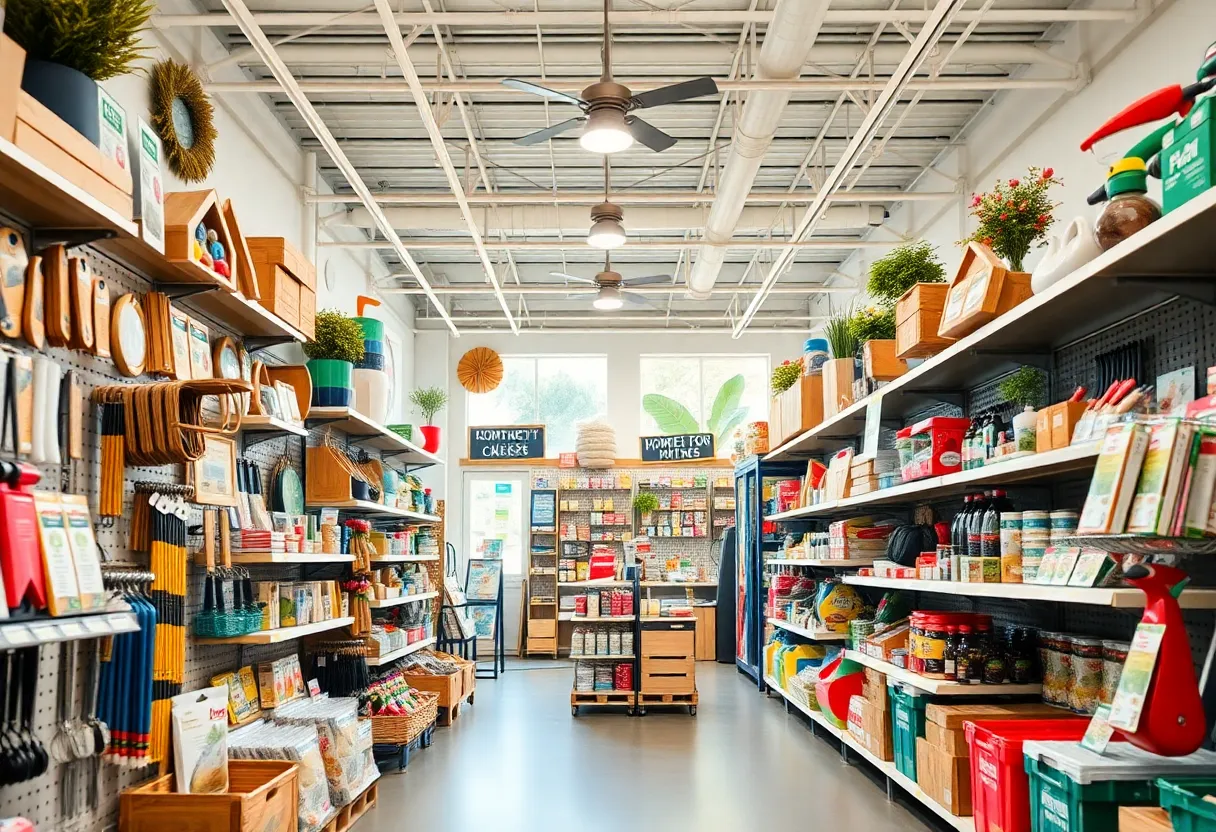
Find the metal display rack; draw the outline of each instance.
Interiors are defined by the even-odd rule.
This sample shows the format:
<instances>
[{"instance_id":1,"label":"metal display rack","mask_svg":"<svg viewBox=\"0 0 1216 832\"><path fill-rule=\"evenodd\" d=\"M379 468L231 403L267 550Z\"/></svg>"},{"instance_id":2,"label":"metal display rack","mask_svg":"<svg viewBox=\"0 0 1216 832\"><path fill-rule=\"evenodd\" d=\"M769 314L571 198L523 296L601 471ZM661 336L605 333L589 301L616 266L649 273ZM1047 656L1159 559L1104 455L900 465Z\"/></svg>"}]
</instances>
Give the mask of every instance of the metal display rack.
<instances>
[{"instance_id":1,"label":"metal display rack","mask_svg":"<svg viewBox=\"0 0 1216 832\"><path fill-rule=\"evenodd\" d=\"M629 624L633 635L633 651L627 655L611 655L593 654L570 655L576 674L579 662L594 662L613 661L618 663L627 661L632 664L632 687L631 691L605 690L580 691L572 688L570 700L572 716L579 716L581 707L606 706L626 706L629 716L636 715L640 689L641 669L641 616L639 607L641 595L640 571L635 567L627 567L627 580L600 584L592 582L585 585L589 589L599 586L610 587L631 587L633 598L633 615L625 617L601 616L570 619L576 624L599 625Z\"/></svg>"}]
</instances>

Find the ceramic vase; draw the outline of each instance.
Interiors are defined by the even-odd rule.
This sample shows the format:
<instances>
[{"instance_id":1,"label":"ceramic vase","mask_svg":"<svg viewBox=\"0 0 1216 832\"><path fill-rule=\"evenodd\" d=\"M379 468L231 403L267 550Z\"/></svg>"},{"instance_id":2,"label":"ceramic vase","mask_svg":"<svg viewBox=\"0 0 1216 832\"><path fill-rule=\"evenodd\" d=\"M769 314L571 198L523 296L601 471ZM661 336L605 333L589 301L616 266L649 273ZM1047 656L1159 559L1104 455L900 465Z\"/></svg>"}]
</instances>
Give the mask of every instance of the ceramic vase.
<instances>
[{"instance_id":1,"label":"ceramic vase","mask_svg":"<svg viewBox=\"0 0 1216 832\"><path fill-rule=\"evenodd\" d=\"M422 449L430 453L437 453L440 446L440 430L439 426L431 425L420 425L419 430L423 439Z\"/></svg>"},{"instance_id":2,"label":"ceramic vase","mask_svg":"<svg viewBox=\"0 0 1216 832\"><path fill-rule=\"evenodd\" d=\"M96 82L77 70L57 63L27 58L21 82L22 89L95 145L100 144L100 131L98 107L98 88Z\"/></svg>"},{"instance_id":3,"label":"ceramic vase","mask_svg":"<svg viewBox=\"0 0 1216 832\"><path fill-rule=\"evenodd\" d=\"M352 386L353 364L348 361L333 359L311 359L306 364L312 383L312 394L311 405L315 407L349 407L352 399Z\"/></svg>"}]
</instances>

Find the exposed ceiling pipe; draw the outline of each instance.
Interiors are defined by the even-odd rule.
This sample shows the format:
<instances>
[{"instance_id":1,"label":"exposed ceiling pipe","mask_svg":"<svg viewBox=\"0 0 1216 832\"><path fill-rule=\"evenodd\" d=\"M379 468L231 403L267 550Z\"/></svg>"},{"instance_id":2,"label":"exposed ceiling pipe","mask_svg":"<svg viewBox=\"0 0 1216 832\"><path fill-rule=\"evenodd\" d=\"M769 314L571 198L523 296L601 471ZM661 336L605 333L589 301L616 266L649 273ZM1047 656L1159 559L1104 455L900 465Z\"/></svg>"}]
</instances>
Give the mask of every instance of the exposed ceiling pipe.
<instances>
[{"instance_id":1,"label":"exposed ceiling pipe","mask_svg":"<svg viewBox=\"0 0 1216 832\"><path fill-rule=\"evenodd\" d=\"M664 72L653 68L666 67L668 72L686 77L696 74L719 72L731 59L731 47L710 41L700 42L646 43L627 41L614 44L614 59L621 65L636 65L638 76L654 76ZM391 66L394 57L390 49L375 43L354 44L305 42L287 44L278 48L284 61L292 66ZM534 44L505 43L467 46L460 51L460 64L466 75L492 75L490 80L536 63ZM1076 66L1033 45L1021 43L971 43L964 45L956 57L957 63L973 66L994 66L1028 64L1049 64L1070 71ZM562 91L576 91L559 77L576 67L586 71L599 71L599 50L582 43L552 43L546 45L546 64L550 73L548 85ZM843 43L823 43L816 45L813 57L815 66L850 66L866 55L865 44ZM873 49L875 67L898 65L906 49L902 43L878 43ZM436 65L438 52L434 45L419 42L407 48L411 62L425 66ZM822 4L825 0L794 0L801 13ZM496 92L508 94L502 87Z\"/></svg>"},{"instance_id":2,"label":"exposed ceiling pipe","mask_svg":"<svg viewBox=\"0 0 1216 832\"><path fill-rule=\"evenodd\" d=\"M881 91L887 79L880 76L875 78L843 78L817 77L775 81L754 79L718 80L716 84L720 92L782 91L795 93ZM976 74L934 79L920 79L910 82L907 89L951 92L1073 88L1078 83L1076 78L1012 78L996 75ZM376 78L353 78L341 80L302 80L299 85L305 93L319 95L396 95L409 93L408 84L399 80ZM521 99L529 93L503 86L496 80L439 79L422 81L424 90L433 93L496 95ZM281 92L278 84L272 81L224 81L203 84L208 93L246 93L271 94ZM668 85L684 79L631 78L628 83L632 91L641 92ZM590 80L546 80L543 85L561 91L576 94L590 84Z\"/></svg>"},{"instance_id":3,"label":"exposed ceiling pipe","mask_svg":"<svg viewBox=\"0 0 1216 832\"><path fill-rule=\"evenodd\" d=\"M453 335L458 338L460 333L446 309L432 291L429 283L376 202L369 189L305 94L299 88L290 71L280 58L242 0L223 0L224 6L261 57L307 124L375 220L377 230L387 238L387 245L404 264L421 287Z\"/></svg>"},{"instance_id":4,"label":"exposed ceiling pipe","mask_svg":"<svg viewBox=\"0 0 1216 832\"><path fill-rule=\"evenodd\" d=\"M666 327L623 326L590 328L576 325L554 327L536 326L524 326L517 335L563 335L567 337L579 337L587 335L626 335L631 336L656 334L685 336L700 335L714 335L719 337L732 332L729 326L685 326L673 319L671 325ZM810 333L810 326L805 324L788 327L759 328L750 330L748 334L761 335L779 334L784 336ZM471 330L471 336L475 338L479 335L511 334L510 330L500 327L484 326ZM415 328L422 331L435 331L438 327L426 325L428 319L416 319Z\"/></svg>"},{"instance_id":5,"label":"exposed ceiling pipe","mask_svg":"<svg viewBox=\"0 0 1216 832\"><path fill-rule=\"evenodd\" d=\"M466 196L469 205L527 205L531 204L550 205L557 204L594 205L604 200L601 190L561 190L555 191L477 193ZM831 194L829 202L854 203L880 203L910 201L944 201L958 198L959 193L952 191L907 192L903 191L868 191L863 189ZM704 203L712 198L712 194L686 190L666 191L656 189L648 191L614 191L612 195L614 204L637 204L689 205ZM454 205L455 197L449 192L410 191L406 192L373 192L380 205ZM816 195L810 192L765 191L757 190L744 197L746 205L774 205L784 203L810 203ZM310 194L304 197L304 203L357 204L362 202L356 195Z\"/></svg>"},{"instance_id":6,"label":"exposed ceiling pipe","mask_svg":"<svg viewBox=\"0 0 1216 832\"><path fill-rule=\"evenodd\" d=\"M583 315L536 312L531 322L533 327L555 322L589 323L624 322L651 323L656 324L667 320L664 312L659 311L651 314L606 315L591 313ZM761 323L772 325L787 322L800 324L804 322L825 320L827 316L800 313L796 314L765 316L759 319ZM722 323L723 315L692 315L682 312L674 311L671 318L672 324L689 323ZM461 324L481 324L492 323L502 320L496 316L490 317L473 314L457 316L456 320Z\"/></svg>"},{"instance_id":7,"label":"exposed ceiling pipe","mask_svg":"<svg viewBox=\"0 0 1216 832\"><path fill-rule=\"evenodd\" d=\"M599 26L603 20L601 11L562 11L530 12L524 11L440 12L401 12L393 16L399 26L481 26L500 28ZM640 11L610 11L609 18L613 26L657 26L766 25L775 18L776 11L656 9ZM1138 12L1133 9L1023 9L992 10L984 19L997 23L1129 22L1136 20ZM253 20L261 25L281 27L327 25L338 27L363 27L380 25L380 18L370 13L348 15L334 22L334 12L286 12L267 11L254 13ZM883 23L922 24L930 19L930 11L922 9L878 10L841 9L827 11L825 22L829 24L872 25ZM204 14L159 14L153 16L152 23L157 28L230 26L232 22L226 13ZM956 18L957 22L970 22L976 13L963 10Z\"/></svg>"},{"instance_id":8,"label":"exposed ceiling pipe","mask_svg":"<svg viewBox=\"0 0 1216 832\"><path fill-rule=\"evenodd\" d=\"M598 287L581 284L528 284L519 286L503 286L503 293L510 295L574 295L599 293ZM782 295L796 295L846 293L855 293L856 287L785 284L773 288L770 293ZM447 285L431 287L437 295L484 295L489 293L489 288L479 285ZM684 289L683 283L630 287L629 292L644 295L664 295L674 291L678 292ZM715 287L710 293L716 296L728 296L752 293L753 287L745 286ZM422 288L381 288L382 293L414 296L424 294ZM409 275L390 275L388 278L409 279Z\"/></svg>"},{"instance_id":9,"label":"exposed ceiling pipe","mask_svg":"<svg viewBox=\"0 0 1216 832\"><path fill-rule=\"evenodd\" d=\"M744 200L751 189L768 148L777 131L783 111L790 98L789 92L760 91L749 95L734 126L730 153L716 188L717 193L704 226L703 241L708 244L699 248L688 282L692 297L705 298L715 282L725 259L725 251L715 245L731 238L744 210ZM780 0L758 57L757 78L797 78L806 63L829 6L830 0Z\"/></svg>"},{"instance_id":10,"label":"exposed ceiling pipe","mask_svg":"<svg viewBox=\"0 0 1216 832\"><path fill-rule=\"evenodd\" d=\"M826 195L839 188L875 135L879 127L893 108L908 81L924 63L966 0L937 0L931 18L920 31L887 86L874 101L841 158L825 178L817 198L808 208L792 238L798 240L811 231L827 209ZM738 338L759 309L772 286L793 262L797 250L789 246L774 261L760 288L743 314L735 324L732 337Z\"/></svg>"},{"instance_id":11,"label":"exposed ceiling pipe","mask_svg":"<svg viewBox=\"0 0 1216 832\"><path fill-rule=\"evenodd\" d=\"M387 0L376 0L376 7L391 44L393 55L399 68L410 87L418 113L431 139L437 159L446 176L465 221L470 240L482 264L487 280L493 287L503 313L513 332L518 332L519 326L504 296L493 264L490 259L469 205L464 199L463 185L452 163L442 134L409 56L399 26L393 19L393 11Z\"/></svg>"},{"instance_id":12,"label":"exposed ceiling pipe","mask_svg":"<svg viewBox=\"0 0 1216 832\"><path fill-rule=\"evenodd\" d=\"M470 221L486 236L500 232L516 234L585 234L588 223L587 210L581 206L517 205L494 208L468 205L468 211L444 206L385 208L384 212L396 228L418 235L434 232L462 231ZM635 206L624 215L624 223L630 234L644 234L663 231L680 233L705 227L712 217L710 207L683 207ZM887 212L882 205L857 204L833 206L822 219L820 228L833 230L878 227L885 220ZM737 211L734 227L741 233L767 232L773 226L791 228L798 218L795 210L779 211L772 207L745 207ZM365 207L358 207L337 217L330 225L365 228L375 227L373 219Z\"/></svg>"},{"instance_id":13,"label":"exposed ceiling pipe","mask_svg":"<svg viewBox=\"0 0 1216 832\"><path fill-rule=\"evenodd\" d=\"M842 250L877 248L883 249L901 245L907 241L901 238L887 241L855 238L822 238L803 240L781 237L750 239L732 239L712 244L717 249L809 249ZM571 243L567 240L500 240L490 239L483 242L484 247L491 250L532 251L560 251L570 253ZM702 247L704 243L697 240L676 238L653 240L630 240L618 253L645 250L660 250L671 251ZM466 250L470 248L470 240L457 237L450 238L410 240L409 247L414 251L435 250ZM393 245L386 241L333 241L318 241L318 247L363 250L393 250ZM583 244L578 244L578 248L590 255L599 253Z\"/></svg>"}]
</instances>

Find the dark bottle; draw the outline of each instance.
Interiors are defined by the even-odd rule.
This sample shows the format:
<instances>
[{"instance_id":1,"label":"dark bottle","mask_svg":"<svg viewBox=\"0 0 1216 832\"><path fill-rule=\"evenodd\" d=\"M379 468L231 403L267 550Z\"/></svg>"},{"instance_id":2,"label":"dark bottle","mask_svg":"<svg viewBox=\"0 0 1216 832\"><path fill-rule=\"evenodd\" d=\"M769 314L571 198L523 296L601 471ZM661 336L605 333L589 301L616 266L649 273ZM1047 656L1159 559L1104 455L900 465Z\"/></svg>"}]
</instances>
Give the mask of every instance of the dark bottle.
<instances>
[{"instance_id":1,"label":"dark bottle","mask_svg":"<svg viewBox=\"0 0 1216 832\"><path fill-rule=\"evenodd\" d=\"M980 548L982 557L1000 557L1000 508L998 499L993 499L985 512L981 523Z\"/></svg>"},{"instance_id":2,"label":"dark bottle","mask_svg":"<svg viewBox=\"0 0 1216 832\"><path fill-rule=\"evenodd\" d=\"M1034 679L1035 651L1035 646L1037 642L1034 631L1030 628L1017 628L1014 632L1011 647L1011 658L1009 664L1009 673L1011 682L1015 684L1028 684Z\"/></svg>"},{"instance_id":3,"label":"dark bottle","mask_svg":"<svg viewBox=\"0 0 1216 832\"><path fill-rule=\"evenodd\" d=\"M973 495L965 495L963 508L955 516L951 528L951 538L952 550L962 556L967 554L967 521L972 507ZM960 580L956 576L953 580Z\"/></svg>"},{"instance_id":4,"label":"dark bottle","mask_svg":"<svg viewBox=\"0 0 1216 832\"><path fill-rule=\"evenodd\" d=\"M999 685L1008 681L1008 642L1003 637L998 645L994 639L990 644L985 660L983 671L983 680L984 684Z\"/></svg>"},{"instance_id":5,"label":"dark bottle","mask_svg":"<svg viewBox=\"0 0 1216 832\"><path fill-rule=\"evenodd\" d=\"M968 518L967 547L967 555L971 557L981 557L981 539L983 518L988 506L988 499L987 494L980 494L975 496L972 503L972 511Z\"/></svg>"},{"instance_id":6,"label":"dark bottle","mask_svg":"<svg viewBox=\"0 0 1216 832\"><path fill-rule=\"evenodd\" d=\"M969 666L972 658L972 639L971 628L968 624L958 625L958 635L955 647L955 681L960 684L970 684Z\"/></svg>"},{"instance_id":7,"label":"dark bottle","mask_svg":"<svg viewBox=\"0 0 1216 832\"><path fill-rule=\"evenodd\" d=\"M1009 512L1014 510L1012 503L1008 498L1007 492L1001 489L996 489L991 492L991 498L996 507L999 516L999 512Z\"/></svg>"},{"instance_id":8,"label":"dark bottle","mask_svg":"<svg viewBox=\"0 0 1216 832\"><path fill-rule=\"evenodd\" d=\"M945 647L943 655L944 669L944 675L947 680L953 680L957 678L956 661L957 663L958 635L958 628L954 625L947 625L947 635Z\"/></svg>"},{"instance_id":9,"label":"dark bottle","mask_svg":"<svg viewBox=\"0 0 1216 832\"><path fill-rule=\"evenodd\" d=\"M992 650L990 639L991 632L989 623L981 620L974 627L973 643L970 660L968 664L968 678L971 683L980 684L984 679L984 672L988 657Z\"/></svg>"}]
</instances>

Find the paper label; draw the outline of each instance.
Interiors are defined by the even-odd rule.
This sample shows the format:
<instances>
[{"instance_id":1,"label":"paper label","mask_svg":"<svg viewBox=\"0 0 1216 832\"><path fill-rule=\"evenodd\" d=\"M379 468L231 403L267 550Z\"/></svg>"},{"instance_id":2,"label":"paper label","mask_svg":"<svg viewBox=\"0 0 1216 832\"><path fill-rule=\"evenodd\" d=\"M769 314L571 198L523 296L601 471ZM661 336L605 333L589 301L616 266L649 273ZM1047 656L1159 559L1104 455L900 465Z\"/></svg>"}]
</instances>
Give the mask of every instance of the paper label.
<instances>
[{"instance_id":1,"label":"paper label","mask_svg":"<svg viewBox=\"0 0 1216 832\"><path fill-rule=\"evenodd\" d=\"M1081 741L1081 746L1097 754L1103 754L1113 735L1115 729L1109 724L1111 706L1103 704L1098 707Z\"/></svg>"},{"instance_id":2,"label":"paper label","mask_svg":"<svg viewBox=\"0 0 1216 832\"><path fill-rule=\"evenodd\" d=\"M125 110L102 87L98 85L99 148L103 156L112 161L125 171L129 171Z\"/></svg>"},{"instance_id":3,"label":"paper label","mask_svg":"<svg viewBox=\"0 0 1216 832\"><path fill-rule=\"evenodd\" d=\"M34 640L32 635L28 629L24 626L10 626L3 629L3 637L10 646L21 646L31 644Z\"/></svg>"},{"instance_id":4,"label":"paper label","mask_svg":"<svg viewBox=\"0 0 1216 832\"><path fill-rule=\"evenodd\" d=\"M964 314L970 314L981 309L988 290L991 274L991 270L986 270L970 277L963 307Z\"/></svg>"},{"instance_id":5,"label":"paper label","mask_svg":"<svg viewBox=\"0 0 1216 832\"><path fill-rule=\"evenodd\" d=\"M139 206L142 239L159 252L164 254L164 195L162 181L161 163L163 148L159 137L143 119L137 119Z\"/></svg>"},{"instance_id":6,"label":"paper label","mask_svg":"<svg viewBox=\"0 0 1216 832\"><path fill-rule=\"evenodd\" d=\"M85 629L92 634L99 635L109 634L112 630L109 622L102 618L85 618L82 623Z\"/></svg>"},{"instance_id":7,"label":"paper label","mask_svg":"<svg viewBox=\"0 0 1216 832\"><path fill-rule=\"evenodd\" d=\"M1110 707L1111 715L1109 722L1114 728L1131 732L1136 731L1146 695L1151 683L1157 658L1166 629L1165 625L1141 622L1136 629L1117 689Z\"/></svg>"},{"instance_id":8,"label":"paper label","mask_svg":"<svg viewBox=\"0 0 1216 832\"><path fill-rule=\"evenodd\" d=\"M310 698L318 698L321 694L321 690L317 679L313 678L308 681L308 691Z\"/></svg>"},{"instance_id":9,"label":"paper label","mask_svg":"<svg viewBox=\"0 0 1216 832\"><path fill-rule=\"evenodd\" d=\"M964 300L969 283L966 279L951 287L949 292L946 306L941 319L942 324L955 321L961 315Z\"/></svg>"},{"instance_id":10,"label":"paper label","mask_svg":"<svg viewBox=\"0 0 1216 832\"><path fill-rule=\"evenodd\" d=\"M881 427L882 405L882 394L875 392L867 403L862 454L871 457L877 456Z\"/></svg>"}]
</instances>

